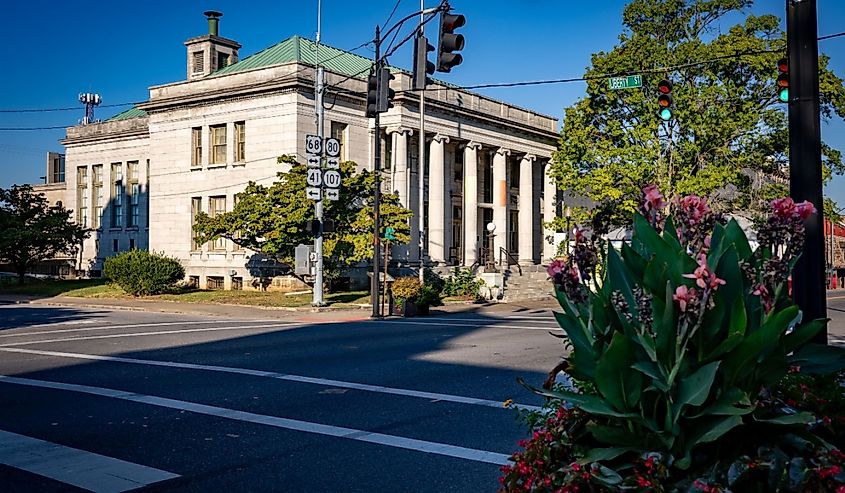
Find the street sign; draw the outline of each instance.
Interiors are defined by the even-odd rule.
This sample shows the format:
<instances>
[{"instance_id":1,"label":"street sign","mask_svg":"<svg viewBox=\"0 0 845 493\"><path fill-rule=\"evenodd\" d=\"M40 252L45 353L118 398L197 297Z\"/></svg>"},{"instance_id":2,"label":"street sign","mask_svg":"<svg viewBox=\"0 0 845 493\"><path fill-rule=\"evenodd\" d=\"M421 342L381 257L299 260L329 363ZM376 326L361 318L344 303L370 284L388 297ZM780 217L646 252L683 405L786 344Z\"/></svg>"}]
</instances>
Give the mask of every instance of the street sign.
<instances>
[{"instance_id":1,"label":"street sign","mask_svg":"<svg viewBox=\"0 0 845 493\"><path fill-rule=\"evenodd\" d=\"M341 177L340 172L336 170L328 169L323 172L323 180L326 187L331 188L339 188L341 184Z\"/></svg>"},{"instance_id":2,"label":"street sign","mask_svg":"<svg viewBox=\"0 0 845 493\"><path fill-rule=\"evenodd\" d=\"M307 171L307 185L313 187L321 187L323 180L323 176L320 169L310 168Z\"/></svg>"},{"instance_id":3,"label":"street sign","mask_svg":"<svg viewBox=\"0 0 845 493\"><path fill-rule=\"evenodd\" d=\"M306 187L306 195L308 199L315 200L317 201L321 199L321 195L320 190L322 190L318 187L314 187L308 186L310 187Z\"/></svg>"},{"instance_id":4,"label":"street sign","mask_svg":"<svg viewBox=\"0 0 845 493\"><path fill-rule=\"evenodd\" d=\"M325 141L325 149L327 156L332 157L339 157L340 151L340 144L338 139L332 138L327 138Z\"/></svg>"},{"instance_id":5,"label":"street sign","mask_svg":"<svg viewBox=\"0 0 845 493\"><path fill-rule=\"evenodd\" d=\"M320 156L313 156L309 155L307 158L307 167L310 168L320 168L321 166L321 160Z\"/></svg>"},{"instance_id":6,"label":"street sign","mask_svg":"<svg viewBox=\"0 0 845 493\"><path fill-rule=\"evenodd\" d=\"M339 200L339 189L335 188L327 188L323 191L325 191L325 198L329 200L335 201Z\"/></svg>"},{"instance_id":7,"label":"street sign","mask_svg":"<svg viewBox=\"0 0 845 493\"><path fill-rule=\"evenodd\" d=\"M642 85L642 75L632 75L625 77L616 77L608 79L610 89L615 90L621 89L636 88L640 88Z\"/></svg>"},{"instance_id":8,"label":"street sign","mask_svg":"<svg viewBox=\"0 0 845 493\"><path fill-rule=\"evenodd\" d=\"M306 137L306 153L310 155L322 155L323 148L322 147L322 142L319 136L315 135L308 134Z\"/></svg>"},{"instance_id":9,"label":"street sign","mask_svg":"<svg viewBox=\"0 0 845 493\"><path fill-rule=\"evenodd\" d=\"M339 169L340 167L340 158L338 157L327 157L326 162L326 167L329 169Z\"/></svg>"}]
</instances>

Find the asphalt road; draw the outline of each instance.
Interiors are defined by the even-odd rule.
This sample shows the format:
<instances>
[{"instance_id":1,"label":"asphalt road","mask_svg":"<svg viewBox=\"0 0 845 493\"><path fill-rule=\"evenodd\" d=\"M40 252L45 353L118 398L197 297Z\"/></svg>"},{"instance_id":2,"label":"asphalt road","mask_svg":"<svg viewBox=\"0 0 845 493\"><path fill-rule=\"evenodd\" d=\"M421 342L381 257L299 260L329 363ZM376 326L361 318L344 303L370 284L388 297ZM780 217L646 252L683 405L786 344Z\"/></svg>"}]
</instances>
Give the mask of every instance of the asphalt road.
<instances>
[{"instance_id":1,"label":"asphalt road","mask_svg":"<svg viewBox=\"0 0 845 493\"><path fill-rule=\"evenodd\" d=\"M547 333L556 326L548 309L499 310L443 314L428 318L379 321L359 320L363 312L335 316L353 319L332 321L307 314L292 314L285 319L216 319L184 315L23 305L0 305L0 492L142 491L214 492L219 491L362 491L465 492L496 491L498 469L526 433L514 410L500 406L507 398L531 406L542 402L515 382L517 376L539 384L563 351L559 340Z\"/></svg>"}]
</instances>

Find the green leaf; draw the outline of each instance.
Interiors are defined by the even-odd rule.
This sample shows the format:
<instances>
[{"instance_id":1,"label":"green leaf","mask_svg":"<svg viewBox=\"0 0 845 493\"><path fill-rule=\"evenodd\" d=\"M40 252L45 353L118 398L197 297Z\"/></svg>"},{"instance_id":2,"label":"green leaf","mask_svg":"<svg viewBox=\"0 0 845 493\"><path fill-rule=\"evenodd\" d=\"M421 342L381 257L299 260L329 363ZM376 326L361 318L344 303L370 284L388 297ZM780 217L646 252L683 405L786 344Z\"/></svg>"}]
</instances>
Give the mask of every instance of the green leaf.
<instances>
[{"instance_id":1,"label":"green leaf","mask_svg":"<svg viewBox=\"0 0 845 493\"><path fill-rule=\"evenodd\" d=\"M652 384L658 389L662 391L667 392L669 388L666 382L666 379L658 367L654 362L643 361L639 361L630 366L635 370L639 371L652 379Z\"/></svg>"},{"instance_id":2,"label":"green leaf","mask_svg":"<svg viewBox=\"0 0 845 493\"><path fill-rule=\"evenodd\" d=\"M627 411L636 406L642 391L642 375L637 372L630 371L632 365L636 360L635 349L632 342L624 334L617 332L613 337L610 344L604 354L600 356L596 369L596 385L598 390L607 400L613 406L620 411Z\"/></svg>"},{"instance_id":3,"label":"green leaf","mask_svg":"<svg viewBox=\"0 0 845 493\"><path fill-rule=\"evenodd\" d=\"M712 360L721 356L735 349L744 339L748 321L744 300L743 296L737 296L730 312L730 320L727 337L710 353L705 358L705 360Z\"/></svg>"},{"instance_id":4,"label":"green leaf","mask_svg":"<svg viewBox=\"0 0 845 493\"><path fill-rule=\"evenodd\" d=\"M678 396L674 407L675 419L677 420L684 406L701 406L706 400L710 392L716 373L721 362L716 361L699 368L696 372L680 381Z\"/></svg>"},{"instance_id":5,"label":"green leaf","mask_svg":"<svg viewBox=\"0 0 845 493\"><path fill-rule=\"evenodd\" d=\"M643 257L648 258L653 255L658 258L667 259L675 257L675 253L671 247L663 240L649 223L639 214L635 214L633 222L634 234L633 232L632 244L643 246L643 251L649 253Z\"/></svg>"},{"instance_id":6,"label":"green leaf","mask_svg":"<svg viewBox=\"0 0 845 493\"><path fill-rule=\"evenodd\" d=\"M802 412L789 415L784 415L773 418L759 419L755 418L755 421L765 423L779 425L804 425L812 422L816 419L814 415L808 412Z\"/></svg>"},{"instance_id":7,"label":"green leaf","mask_svg":"<svg viewBox=\"0 0 845 493\"><path fill-rule=\"evenodd\" d=\"M788 360L790 365L796 365L800 366L801 372L809 374L829 374L845 370L845 349L839 347L812 343L806 345L794 354Z\"/></svg>"},{"instance_id":8,"label":"green leaf","mask_svg":"<svg viewBox=\"0 0 845 493\"><path fill-rule=\"evenodd\" d=\"M623 243L621 250L622 257L631 271L637 278L642 279L645 271L646 261L644 258L626 243Z\"/></svg>"},{"instance_id":9,"label":"green leaf","mask_svg":"<svg viewBox=\"0 0 845 493\"><path fill-rule=\"evenodd\" d=\"M751 404L748 394L738 388L734 387L728 390L714 402L697 413L687 416L690 420L711 415L715 416L722 415L743 415L751 413L754 409Z\"/></svg>"},{"instance_id":10,"label":"green leaf","mask_svg":"<svg viewBox=\"0 0 845 493\"><path fill-rule=\"evenodd\" d=\"M685 447L685 457L690 454L692 450L696 445L711 442L716 440L734 428L741 425L743 423L741 416L731 415L730 416L720 417L698 425L691 431Z\"/></svg>"},{"instance_id":11,"label":"green leaf","mask_svg":"<svg viewBox=\"0 0 845 493\"><path fill-rule=\"evenodd\" d=\"M560 390L548 390L541 388L535 387L525 383L522 379L516 379L519 383L535 393L543 396L565 401L582 410L588 413L597 415L624 418L634 418L638 415L631 413L621 413L615 410L609 405L607 401L600 396L585 394L581 394Z\"/></svg>"},{"instance_id":12,"label":"green leaf","mask_svg":"<svg viewBox=\"0 0 845 493\"><path fill-rule=\"evenodd\" d=\"M677 335L675 312L673 297L673 288L671 282L665 281L665 294L662 300L656 296L653 301L653 309L654 327L656 335L657 353L661 363L665 368L671 363L671 359L674 358Z\"/></svg>"},{"instance_id":13,"label":"green leaf","mask_svg":"<svg viewBox=\"0 0 845 493\"><path fill-rule=\"evenodd\" d=\"M803 324L799 324L794 330L783 338L783 348L785 353L790 353L804 345L814 338L820 332L826 327L830 319L818 319Z\"/></svg>"},{"instance_id":14,"label":"green leaf","mask_svg":"<svg viewBox=\"0 0 845 493\"><path fill-rule=\"evenodd\" d=\"M751 257L753 253L746 235L737 221L732 218L725 228L725 242L734 246L740 259L747 260Z\"/></svg>"},{"instance_id":15,"label":"green leaf","mask_svg":"<svg viewBox=\"0 0 845 493\"><path fill-rule=\"evenodd\" d=\"M778 344L780 338L795 320L799 313L798 307L794 305L777 312L773 310L758 330L752 333L734 350L723 359L722 367L726 377L726 383L731 384L753 370L752 364Z\"/></svg>"},{"instance_id":16,"label":"green leaf","mask_svg":"<svg viewBox=\"0 0 845 493\"><path fill-rule=\"evenodd\" d=\"M644 446L644 435L634 433L618 426L611 426L592 424L587 427L591 435L598 441L605 444L623 447L635 447L640 448Z\"/></svg>"},{"instance_id":17,"label":"green leaf","mask_svg":"<svg viewBox=\"0 0 845 493\"><path fill-rule=\"evenodd\" d=\"M620 456L626 453L642 450L635 447L611 447L609 448L592 448L581 458L577 462L582 465L591 464L591 463L615 459Z\"/></svg>"}]
</instances>

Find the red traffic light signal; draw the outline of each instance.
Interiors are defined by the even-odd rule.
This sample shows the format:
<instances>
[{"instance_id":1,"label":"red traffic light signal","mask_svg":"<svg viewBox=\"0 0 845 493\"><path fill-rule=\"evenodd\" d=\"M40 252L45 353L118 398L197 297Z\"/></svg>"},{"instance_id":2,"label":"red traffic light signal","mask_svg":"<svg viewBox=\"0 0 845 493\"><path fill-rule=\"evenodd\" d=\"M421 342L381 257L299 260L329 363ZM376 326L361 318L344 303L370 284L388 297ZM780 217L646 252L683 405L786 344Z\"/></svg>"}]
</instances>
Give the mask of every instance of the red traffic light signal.
<instances>
[{"instance_id":1,"label":"red traffic light signal","mask_svg":"<svg viewBox=\"0 0 845 493\"><path fill-rule=\"evenodd\" d=\"M777 64L777 69L779 74L776 80L776 84L778 89L778 99L782 102L789 102L789 59L786 57L782 57Z\"/></svg>"},{"instance_id":2,"label":"red traffic light signal","mask_svg":"<svg viewBox=\"0 0 845 493\"><path fill-rule=\"evenodd\" d=\"M671 95L673 87L671 81L664 79L659 82L657 88L659 93L658 100L658 116L664 121L670 121L673 117L672 109L673 105L673 99Z\"/></svg>"},{"instance_id":3,"label":"red traffic light signal","mask_svg":"<svg viewBox=\"0 0 845 493\"><path fill-rule=\"evenodd\" d=\"M454 30L465 25L466 21L465 17L461 14L450 14L444 11L441 15L439 37L437 60L437 71L442 72L450 72L453 67L462 63L462 54L453 52L462 50L465 44L465 40L463 34L455 34Z\"/></svg>"}]
</instances>

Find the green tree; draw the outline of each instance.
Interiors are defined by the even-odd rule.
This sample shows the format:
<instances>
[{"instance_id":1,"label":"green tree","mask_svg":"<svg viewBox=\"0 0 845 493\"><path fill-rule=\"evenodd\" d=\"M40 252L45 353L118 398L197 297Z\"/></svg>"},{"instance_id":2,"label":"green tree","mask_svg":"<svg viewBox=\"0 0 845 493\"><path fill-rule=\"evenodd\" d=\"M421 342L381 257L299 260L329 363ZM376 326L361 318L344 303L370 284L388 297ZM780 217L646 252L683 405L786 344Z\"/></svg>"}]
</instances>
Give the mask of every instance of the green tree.
<instances>
[{"instance_id":1,"label":"green tree","mask_svg":"<svg viewBox=\"0 0 845 493\"><path fill-rule=\"evenodd\" d=\"M624 30L617 45L608 52L595 53L586 74L588 94L566 110L559 149L553 156L553 175L559 187L595 201L614 224L625 224L636 206L643 186L656 182L669 197L690 194L719 196L718 204L725 210L759 210L765 196L771 194L765 177L788 169L788 131L785 105L778 102L776 94L777 60L785 54L785 35L776 16L747 16L742 23L725 29L726 16L742 12L753 3L749 0L633 0L623 11ZM820 56L821 115L826 119L845 115L845 91L842 80L828 69L828 57ZM663 78L673 81L674 119L665 123L657 117L657 83ZM643 73L643 89L610 90L606 74ZM826 177L845 171L839 151L823 145L823 162ZM588 213L583 207L575 211L577 219L584 220Z\"/></svg>"},{"instance_id":2,"label":"green tree","mask_svg":"<svg viewBox=\"0 0 845 493\"><path fill-rule=\"evenodd\" d=\"M0 259L11 264L18 276L18 283L23 285L26 271L36 263L40 261L53 258L60 254L74 255L82 242L88 236L89 231L71 221L71 212L60 205L50 206L43 194L35 193L30 185L14 186L8 189L0 189Z\"/></svg>"},{"instance_id":3,"label":"green tree","mask_svg":"<svg viewBox=\"0 0 845 493\"><path fill-rule=\"evenodd\" d=\"M278 180L268 187L252 182L238 196L239 200L232 211L213 217L203 213L198 214L194 228L198 242L202 243L220 238L226 238L244 247L292 264L296 245L313 243L314 236L307 224L314 219L314 202L306 198L306 167L291 156L281 156L278 162L290 165L289 171L278 173ZM373 218L372 211L374 184L374 174L367 171L356 172L357 166L353 161L341 162L342 181L339 201L324 200L324 217L334 220L336 231L324 234L324 253L330 268L373 258ZM396 194L382 194L380 208L382 227L394 227L397 244L407 243L410 239L409 220L413 213L402 207Z\"/></svg>"}]
</instances>

